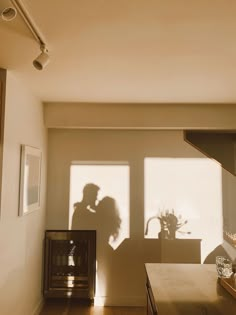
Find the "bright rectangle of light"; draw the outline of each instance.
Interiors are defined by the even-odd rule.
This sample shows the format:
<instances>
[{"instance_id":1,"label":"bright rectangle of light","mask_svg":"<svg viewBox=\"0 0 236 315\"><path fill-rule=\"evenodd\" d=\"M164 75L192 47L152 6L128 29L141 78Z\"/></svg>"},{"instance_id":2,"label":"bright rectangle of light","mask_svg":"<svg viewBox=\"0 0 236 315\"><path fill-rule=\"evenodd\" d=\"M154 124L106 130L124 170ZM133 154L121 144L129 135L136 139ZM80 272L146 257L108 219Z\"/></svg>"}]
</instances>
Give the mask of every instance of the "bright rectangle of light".
<instances>
[{"instance_id":1,"label":"bright rectangle of light","mask_svg":"<svg viewBox=\"0 0 236 315\"><path fill-rule=\"evenodd\" d=\"M116 202L122 222L119 237L111 246L115 249L125 238L129 238L129 223L130 217L129 212L130 194L129 190L130 182L130 166L125 162L97 162L92 161L84 162L76 161L71 164L70 171L70 188L69 221L69 228L71 228L73 209L74 204L82 199L83 195L83 189L87 183L91 183L96 184L100 189L98 195L98 202L102 200L106 196L114 198Z\"/></svg>"},{"instance_id":2,"label":"bright rectangle of light","mask_svg":"<svg viewBox=\"0 0 236 315\"><path fill-rule=\"evenodd\" d=\"M175 211L176 215L180 215L189 222L181 228L182 233L177 233L178 238L202 239L202 257L206 256L214 247L222 243L222 183L221 166L213 160L205 158L145 158L144 164L145 172L145 223L144 230L146 229L146 225L149 218L157 215L166 210ZM146 238L157 238L160 231L160 222L153 220L149 227Z\"/></svg>"}]
</instances>

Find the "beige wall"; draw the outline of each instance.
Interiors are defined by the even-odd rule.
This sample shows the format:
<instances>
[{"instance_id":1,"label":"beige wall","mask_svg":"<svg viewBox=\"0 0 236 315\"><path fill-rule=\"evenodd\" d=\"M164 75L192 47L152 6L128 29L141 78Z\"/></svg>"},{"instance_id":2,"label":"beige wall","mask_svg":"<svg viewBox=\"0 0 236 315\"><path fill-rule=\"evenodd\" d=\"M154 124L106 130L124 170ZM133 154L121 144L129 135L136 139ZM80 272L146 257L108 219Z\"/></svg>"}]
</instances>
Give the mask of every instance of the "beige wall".
<instances>
[{"instance_id":1,"label":"beige wall","mask_svg":"<svg viewBox=\"0 0 236 315\"><path fill-rule=\"evenodd\" d=\"M98 237L97 250L98 265L106 267L104 276L104 270L98 271L98 287L96 299L98 303L121 305L145 305L145 284L144 263L161 261L163 252L157 239L144 239L144 157L178 158L195 158L206 159L203 155L183 140L183 131L165 130L148 131L140 130L103 130L49 129L48 145L49 149L48 160L48 176L47 229L68 229L69 220L70 165L72 161L95 161L99 162L106 161L112 162L116 161L127 161L130 166L130 237L123 242L114 253L113 259L108 255ZM218 196L211 195L211 206L205 209L209 197L205 193L199 196L202 207L200 214L201 223L205 230L202 233L202 261L205 256L218 245L222 243L222 214L217 210L222 209L222 198L224 202L224 207L228 207L228 203L233 201L221 196L223 190L219 189ZM168 254L170 263L176 260L175 256L177 251ZM203 186L208 174L204 173L198 187ZM189 250L181 251L189 254L189 263L195 254ZM215 199L219 200L217 205L218 209L214 206ZM224 177L228 177L228 173L223 171ZM221 177L221 169L217 162L211 161L219 166ZM221 182L218 176L219 186L221 188Z\"/></svg>"},{"instance_id":2,"label":"beige wall","mask_svg":"<svg viewBox=\"0 0 236 315\"><path fill-rule=\"evenodd\" d=\"M167 129L176 130L189 129L230 130L236 128L236 106L233 104L191 104L187 103L167 104L154 104L136 103L138 104L122 103L118 104L114 103L50 103L45 103L45 123L48 128L96 128L135 129Z\"/></svg>"},{"instance_id":3,"label":"beige wall","mask_svg":"<svg viewBox=\"0 0 236 315\"><path fill-rule=\"evenodd\" d=\"M44 126L42 104L29 93L23 83L19 82L13 73L9 71L7 75L6 107L5 112L5 128L3 158L2 195L1 206L0 231L0 307L2 315L37 315L42 301L41 289L42 271L42 260L43 240L45 224L45 212L46 144L46 130ZM25 144L42 149L42 174L41 205L40 209L23 217L18 217L20 155L20 144Z\"/></svg>"}]
</instances>

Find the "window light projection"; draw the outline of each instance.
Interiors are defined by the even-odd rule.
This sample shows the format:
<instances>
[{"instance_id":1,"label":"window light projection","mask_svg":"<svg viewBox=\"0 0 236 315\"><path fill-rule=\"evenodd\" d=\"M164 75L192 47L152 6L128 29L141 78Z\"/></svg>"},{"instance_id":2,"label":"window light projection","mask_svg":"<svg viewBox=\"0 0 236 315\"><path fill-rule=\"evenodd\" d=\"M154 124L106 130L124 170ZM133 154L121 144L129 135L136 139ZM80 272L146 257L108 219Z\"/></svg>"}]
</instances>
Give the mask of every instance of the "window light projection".
<instances>
[{"instance_id":1,"label":"window light projection","mask_svg":"<svg viewBox=\"0 0 236 315\"><path fill-rule=\"evenodd\" d=\"M235 209L236 197L235 190L236 192L236 177L233 175L229 173L224 172L224 177L223 181L224 185L224 202L223 223L223 227L224 239L236 249L236 213ZM236 254L235 252L234 257Z\"/></svg>"},{"instance_id":2,"label":"window light projection","mask_svg":"<svg viewBox=\"0 0 236 315\"><path fill-rule=\"evenodd\" d=\"M202 260L207 255L218 245L222 243L222 183L221 168L219 164L212 160L204 158L145 158L144 164L145 172L145 213L144 232L145 238L186 239L201 239L201 252Z\"/></svg>"},{"instance_id":3,"label":"window light projection","mask_svg":"<svg viewBox=\"0 0 236 315\"><path fill-rule=\"evenodd\" d=\"M70 168L70 200L69 227L73 229L94 229L99 232L98 237L109 243L112 248L116 249L124 239L129 237L129 166L126 162L118 163L109 162L105 163L90 162L86 163L80 162L73 162Z\"/></svg>"}]
</instances>

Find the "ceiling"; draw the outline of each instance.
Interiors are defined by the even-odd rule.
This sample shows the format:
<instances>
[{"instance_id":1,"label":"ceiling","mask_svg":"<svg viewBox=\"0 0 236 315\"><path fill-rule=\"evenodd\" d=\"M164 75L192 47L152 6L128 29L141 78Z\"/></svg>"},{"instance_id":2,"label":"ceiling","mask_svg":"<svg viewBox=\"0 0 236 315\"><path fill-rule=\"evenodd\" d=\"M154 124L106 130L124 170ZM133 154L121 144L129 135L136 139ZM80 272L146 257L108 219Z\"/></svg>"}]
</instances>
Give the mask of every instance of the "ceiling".
<instances>
[{"instance_id":1,"label":"ceiling","mask_svg":"<svg viewBox=\"0 0 236 315\"><path fill-rule=\"evenodd\" d=\"M19 16L11 22L0 21L0 67L9 69L33 91L42 101L53 102L107 102L158 103L162 102L175 103L183 102L220 103L236 103L236 1L228 0L91 0L21 0L48 45L50 56L50 62L44 70L40 71L33 68L32 62L40 52L39 46ZM0 4L6 3L6 0L0 0Z\"/></svg>"}]
</instances>

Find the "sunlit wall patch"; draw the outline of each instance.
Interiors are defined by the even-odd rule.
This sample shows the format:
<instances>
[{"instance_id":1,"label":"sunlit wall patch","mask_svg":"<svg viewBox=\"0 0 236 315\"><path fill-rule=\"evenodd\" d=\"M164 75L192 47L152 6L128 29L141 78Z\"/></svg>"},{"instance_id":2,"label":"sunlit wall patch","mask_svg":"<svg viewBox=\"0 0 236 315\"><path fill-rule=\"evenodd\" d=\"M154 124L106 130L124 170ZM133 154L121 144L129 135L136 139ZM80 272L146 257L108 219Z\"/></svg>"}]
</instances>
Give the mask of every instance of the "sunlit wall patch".
<instances>
[{"instance_id":1,"label":"sunlit wall patch","mask_svg":"<svg viewBox=\"0 0 236 315\"><path fill-rule=\"evenodd\" d=\"M144 161L144 174L145 186L144 207L145 211L144 216L144 238L164 238L168 239L179 238L202 239L202 259L218 245L222 243L222 175L220 165L211 159L203 158L151 158L147 157Z\"/></svg>"},{"instance_id":2,"label":"sunlit wall patch","mask_svg":"<svg viewBox=\"0 0 236 315\"><path fill-rule=\"evenodd\" d=\"M76 229L76 228L85 229L94 229L99 230L99 238L104 237L104 241L107 241L113 249L117 248L125 238L129 238L130 204L130 168L127 162L120 161L116 162L105 161L101 162L93 161L72 161L70 169L70 193L69 216L69 228Z\"/></svg>"}]
</instances>

